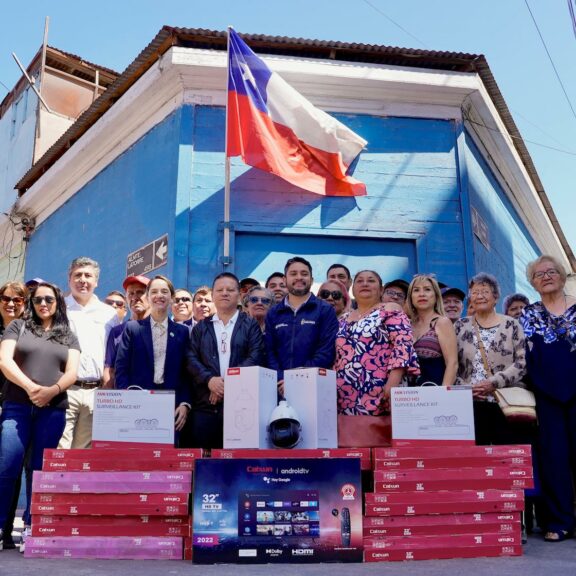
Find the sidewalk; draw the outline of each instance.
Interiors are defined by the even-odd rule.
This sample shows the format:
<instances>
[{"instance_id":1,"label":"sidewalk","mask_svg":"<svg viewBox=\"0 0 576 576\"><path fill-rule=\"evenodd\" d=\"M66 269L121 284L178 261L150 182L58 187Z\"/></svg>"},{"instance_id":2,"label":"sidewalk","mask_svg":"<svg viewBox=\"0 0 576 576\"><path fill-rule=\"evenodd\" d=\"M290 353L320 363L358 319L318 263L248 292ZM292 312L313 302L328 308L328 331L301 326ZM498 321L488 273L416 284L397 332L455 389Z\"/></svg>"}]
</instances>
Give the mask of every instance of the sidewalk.
<instances>
[{"instance_id":1,"label":"sidewalk","mask_svg":"<svg viewBox=\"0 0 576 576\"><path fill-rule=\"evenodd\" d=\"M356 564L314 564L308 565L288 564L266 565L231 565L199 566L183 561L125 561L73 560L46 560L26 559L17 551L0 551L0 576L23 574L27 576L45 576L49 573L61 576L154 576L161 574L173 576L269 576L272 570L275 576L325 576L328 572L332 576L370 576L374 575L415 576L446 576L450 574L459 574L467 576L483 576L496 574L500 576L549 576L553 574L576 575L576 540L569 540L562 543L545 543L539 535L532 535L524 548L524 556L516 558L502 558L439 560L430 561Z\"/></svg>"}]
</instances>

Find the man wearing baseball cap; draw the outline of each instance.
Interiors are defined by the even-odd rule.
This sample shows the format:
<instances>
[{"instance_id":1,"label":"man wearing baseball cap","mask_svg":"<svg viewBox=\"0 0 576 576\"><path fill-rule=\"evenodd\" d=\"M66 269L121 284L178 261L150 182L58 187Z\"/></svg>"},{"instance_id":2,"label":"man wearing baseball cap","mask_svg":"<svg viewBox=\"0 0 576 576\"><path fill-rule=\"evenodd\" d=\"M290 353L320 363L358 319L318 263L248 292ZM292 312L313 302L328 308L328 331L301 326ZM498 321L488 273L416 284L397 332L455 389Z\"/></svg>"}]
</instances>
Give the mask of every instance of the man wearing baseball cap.
<instances>
[{"instance_id":1,"label":"man wearing baseball cap","mask_svg":"<svg viewBox=\"0 0 576 576\"><path fill-rule=\"evenodd\" d=\"M150 314L149 305L146 295L146 288L149 282L149 278L141 275L132 275L126 277L123 282L123 286L130 311L130 320L141 320L145 318ZM118 347L126 324L125 322L111 329L107 342L105 357L103 381L104 381L104 388L115 388L114 368Z\"/></svg>"},{"instance_id":2,"label":"man wearing baseball cap","mask_svg":"<svg viewBox=\"0 0 576 576\"><path fill-rule=\"evenodd\" d=\"M463 310L463 305L465 298L465 294L461 289L450 287L445 287L441 289L444 308L446 316L454 323L461 318Z\"/></svg>"}]
</instances>

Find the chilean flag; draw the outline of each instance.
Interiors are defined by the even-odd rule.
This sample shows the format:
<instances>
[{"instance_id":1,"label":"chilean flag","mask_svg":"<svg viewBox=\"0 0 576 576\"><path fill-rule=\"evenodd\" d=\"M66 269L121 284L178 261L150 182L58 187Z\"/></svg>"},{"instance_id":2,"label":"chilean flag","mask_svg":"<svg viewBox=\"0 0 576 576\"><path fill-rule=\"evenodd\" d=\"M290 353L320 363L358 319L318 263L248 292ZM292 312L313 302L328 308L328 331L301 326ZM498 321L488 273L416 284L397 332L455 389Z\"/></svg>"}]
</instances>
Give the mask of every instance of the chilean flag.
<instances>
[{"instance_id":1,"label":"chilean flag","mask_svg":"<svg viewBox=\"0 0 576 576\"><path fill-rule=\"evenodd\" d=\"M234 30L229 29L228 105L227 124L227 156L241 156L246 164L274 174L299 187L317 194L333 196L357 196L366 195L366 185L346 174L348 167L368 142L323 111L315 107L268 67L243 41Z\"/></svg>"}]
</instances>

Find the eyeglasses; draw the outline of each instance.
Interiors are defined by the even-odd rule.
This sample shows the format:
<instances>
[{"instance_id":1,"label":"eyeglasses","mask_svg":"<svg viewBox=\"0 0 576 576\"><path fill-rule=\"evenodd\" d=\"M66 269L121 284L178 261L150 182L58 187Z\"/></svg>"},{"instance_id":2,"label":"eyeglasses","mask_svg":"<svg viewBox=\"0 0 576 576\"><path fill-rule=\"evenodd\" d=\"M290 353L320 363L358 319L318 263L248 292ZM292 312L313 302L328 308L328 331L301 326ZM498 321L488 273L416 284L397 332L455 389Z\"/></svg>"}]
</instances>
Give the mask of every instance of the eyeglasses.
<instances>
[{"instance_id":1,"label":"eyeglasses","mask_svg":"<svg viewBox=\"0 0 576 576\"><path fill-rule=\"evenodd\" d=\"M384 292L384 294L390 297L398 300L403 301L405 300L405 296L403 292L387 289Z\"/></svg>"},{"instance_id":2,"label":"eyeglasses","mask_svg":"<svg viewBox=\"0 0 576 576\"><path fill-rule=\"evenodd\" d=\"M227 352L227 342L228 334L227 332L223 332L221 336L221 352L222 354L226 354Z\"/></svg>"},{"instance_id":3,"label":"eyeglasses","mask_svg":"<svg viewBox=\"0 0 576 576\"><path fill-rule=\"evenodd\" d=\"M178 297L174 298L174 303L177 304L181 302L185 303L189 303L192 302L192 298L185 296L183 297Z\"/></svg>"},{"instance_id":4,"label":"eyeglasses","mask_svg":"<svg viewBox=\"0 0 576 576\"><path fill-rule=\"evenodd\" d=\"M550 278L555 278L559 276L560 274L558 270L554 269L547 269L549 270L541 271L537 272L533 274L532 278L535 279L543 279L546 275Z\"/></svg>"},{"instance_id":5,"label":"eyeglasses","mask_svg":"<svg viewBox=\"0 0 576 576\"><path fill-rule=\"evenodd\" d=\"M486 297L493 296L493 291L490 289L481 289L477 290L474 290L470 291L470 296L475 297L482 296Z\"/></svg>"},{"instance_id":6,"label":"eyeglasses","mask_svg":"<svg viewBox=\"0 0 576 576\"><path fill-rule=\"evenodd\" d=\"M24 298L19 296L13 297L9 297L3 294L0 298L3 304L9 304L13 302L15 306L19 306L23 304L24 302Z\"/></svg>"},{"instance_id":7,"label":"eyeglasses","mask_svg":"<svg viewBox=\"0 0 576 576\"><path fill-rule=\"evenodd\" d=\"M252 304L256 304L260 302L264 305L266 306L270 305L272 302L271 298L265 297L251 296L248 298L248 302Z\"/></svg>"},{"instance_id":8,"label":"eyeglasses","mask_svg":"<svg viewBox=\"0 0 576 576\"><path fill-rule=\"evenodd\" d=\"M324 299L324 300L329 298L330 296L334 300L339 300L343 298L343 295L341 291L337 290L332 291L325 289L319 291L318 296L319 298Z\"/></svg>"},{"instance_id":9,"label":"eyeglasses","mask_svg":"<svg viewBox=\"0 0 576 576\"><path fill-rule=\"evenodd\" d=\"M105 303L113 307L120 308L124 308L125 304L122 300L105 299Z\"/></svg>"},{"instance_id":10,"label":"eyeglasses","mask_svg":"<svg viewBox=\"0 0 576 576\"><path fill-rule=\"evenodd\" d=\"M44 301L47 305L49 305L53 304L56 300L57 299L53 296L36 296L32 298L32 299L33 304L37 305L41 305Z\"/></svg>"}]
</instances>

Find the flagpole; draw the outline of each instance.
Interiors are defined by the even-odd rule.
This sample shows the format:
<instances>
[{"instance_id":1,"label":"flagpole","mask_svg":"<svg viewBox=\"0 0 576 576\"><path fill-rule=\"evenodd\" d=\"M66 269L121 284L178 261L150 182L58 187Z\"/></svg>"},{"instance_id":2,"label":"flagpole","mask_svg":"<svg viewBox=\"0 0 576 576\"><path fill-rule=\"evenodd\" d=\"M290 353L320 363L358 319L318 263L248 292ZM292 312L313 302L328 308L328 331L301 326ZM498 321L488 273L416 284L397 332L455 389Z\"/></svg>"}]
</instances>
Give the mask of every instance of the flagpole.
<instances>
[{"instance_id":1,"label":"flagpole","mask_svg":"<svg viewBox=\"0 0 576 576\"><path fill-rule=\"evenodd\" d=\"M225 267L231 264L230 255L230 159L228 155L228 120L229 108L228 103L230 68L230 32L231 26L228 26L227 43L227 81L225 117L225 173L224 196L224 217L223 240L223 264Z\"/></svg>"}]
</instances>

